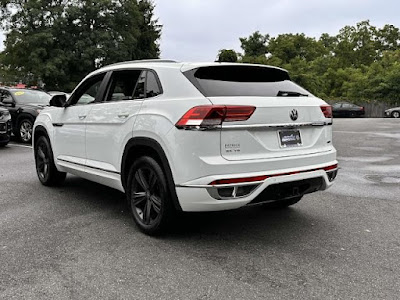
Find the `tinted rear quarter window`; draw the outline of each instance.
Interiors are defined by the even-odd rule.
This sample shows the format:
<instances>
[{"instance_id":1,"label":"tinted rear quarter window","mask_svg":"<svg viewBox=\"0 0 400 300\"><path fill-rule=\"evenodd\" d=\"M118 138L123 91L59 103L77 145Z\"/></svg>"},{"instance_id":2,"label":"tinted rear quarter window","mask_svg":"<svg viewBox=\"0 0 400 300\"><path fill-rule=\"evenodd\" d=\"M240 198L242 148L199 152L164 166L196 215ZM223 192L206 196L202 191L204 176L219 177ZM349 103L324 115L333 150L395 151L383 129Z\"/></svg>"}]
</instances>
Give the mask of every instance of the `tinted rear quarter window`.
<instances>
[{"instance_id":1,"label":"tinted rear quarter window","mask_svg":"<svg viewBox=\"0 0 400 300\"><path fill-rule=\"evenodd\" d=\"M207 97L232 96L261 96L265 97L288 96L312 96L309 92L291 81L287 72L280 69L270 67L248 66L211 66L207 67L203 67L185 72L185 76Z\"/></svg>"},{"instance_id":2,"label":"tinted rear quarter window","mask_svg":"<svg viewBox=\"0 0 400 300\"><path fill-rule=\"evenodd\" d=\"M148 71L147 74L146 93L146 97L153 97L157 96L161 94L161 89L157 80L156 76L152 71Z\"/></svg>"}]
</instances>

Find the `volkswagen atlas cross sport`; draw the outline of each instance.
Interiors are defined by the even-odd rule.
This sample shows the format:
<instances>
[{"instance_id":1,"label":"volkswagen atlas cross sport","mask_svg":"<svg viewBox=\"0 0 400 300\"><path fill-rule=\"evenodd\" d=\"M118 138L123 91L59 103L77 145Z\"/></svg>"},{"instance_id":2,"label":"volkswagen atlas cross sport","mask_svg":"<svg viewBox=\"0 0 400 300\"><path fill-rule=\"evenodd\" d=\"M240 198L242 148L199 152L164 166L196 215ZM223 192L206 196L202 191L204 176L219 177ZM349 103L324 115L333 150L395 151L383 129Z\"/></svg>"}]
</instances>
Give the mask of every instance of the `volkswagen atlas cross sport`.
<instances>
[{"instance_id":1,"label":"volkswagen atlas cross sport","mask_svg":"<svg viewBox=\"0 0 400 300\"><path fill-rule=\"evenodd\" d=\"M62 183L67 172L125 192L135 222L142 231L148 234L158 234L166 228L177 211L213 211L233 209L248 205L271 203L279 207L286 207L299 201L303 195L329 188L337 173L336 151L332 144L332 111L330 106L290 80L287 71L272 66L222 63L182 63L158 60L119 63L101 68L88 75L75 89L67 101L64 95L53 96L50 105L39 114L34 125L34 153L38 177L42 184L49 186Z\"/></svg>"}]
</instances>

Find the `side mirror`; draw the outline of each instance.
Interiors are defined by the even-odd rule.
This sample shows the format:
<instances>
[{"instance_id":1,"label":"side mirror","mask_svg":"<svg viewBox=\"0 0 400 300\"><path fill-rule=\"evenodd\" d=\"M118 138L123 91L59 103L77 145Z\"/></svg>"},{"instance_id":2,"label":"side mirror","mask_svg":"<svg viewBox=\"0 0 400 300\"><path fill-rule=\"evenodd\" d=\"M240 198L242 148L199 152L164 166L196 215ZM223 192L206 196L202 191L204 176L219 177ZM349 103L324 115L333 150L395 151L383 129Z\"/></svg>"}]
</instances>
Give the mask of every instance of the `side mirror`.
<instances>
[{"instance_id":1,"label":"side mirror","mask_svg":"<svg viewBox=\"0 0 400 300\"><path fill-rule=\"evenodd\" d=\"M64 107L66 103L67 97L66 99L66 95L62 94L57 94L59 95L54 95L50 100L50 106L59 107Z\"/></svg>"},{"instance_id":2,"label":"side mirror","mask_svg":"<svg viewBox=\"0 0 400 300\"><path fill-rule=\"evenodd\" d=\"M7 106L11 106L14 107L15 105L15 101L14 103L13 99L9 98L4 98L2 102L3 104Z\"/></svg>"}]
</instances>

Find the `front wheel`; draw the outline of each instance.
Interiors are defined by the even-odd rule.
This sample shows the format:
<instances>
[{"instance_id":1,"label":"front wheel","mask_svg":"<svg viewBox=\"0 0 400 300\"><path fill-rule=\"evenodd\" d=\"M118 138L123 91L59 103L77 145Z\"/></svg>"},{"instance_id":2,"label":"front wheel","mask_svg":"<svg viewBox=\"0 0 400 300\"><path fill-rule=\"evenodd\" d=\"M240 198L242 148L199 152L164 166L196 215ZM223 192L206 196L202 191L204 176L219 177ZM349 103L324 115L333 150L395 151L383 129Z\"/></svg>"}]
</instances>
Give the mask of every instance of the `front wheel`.
<instances>
[{"instance_id":1,"label":"front wheel","mask_svg":"<svg viewBox=\"0 0 400 300\"><path fill-rule=\"evenodd\" d=\"M400 112L398 111L393 111L391 115L392 115L393 118L400 118Z\"/></svg>"},{"instance_id":2,"label":"front wheel","mask_svg":"<svg viewBox=\"0 0 400 300\"><path fill-rule=\"evenodd\" d=\"M143 156L135 161L130 170L128 179L127 200L134 220L141 231L149 235L157 235L163 232L170 225L174 211L163 170L157 162L152 157Z\"/></svg>"},{"instance_id":3,"label":"front wheel","mask_svg":"<svg viewBox=\"0 0 400 300\"><path fill-rule=\"evenodd\" d=\"M23 119L19 122L18 129L18 136L19 140L25 143L30 143L32 139L32 137L33 123L31 119Z\"/></svg>"},{"instance_id":4,"label":"front wheel","mask_svg":"<svg viewBox=\"0 0 400 300\"><path fill-rule=\"evenodd\" d=\"M53 153L51 147L49 140L44 136L40 136L35 144L34 152L36 167L36 171L39 179L42 184L46 186L52 186L59 185L64 182L66 177L66 173L58 171L54 163Z\"/></svg>"}]
</instances>

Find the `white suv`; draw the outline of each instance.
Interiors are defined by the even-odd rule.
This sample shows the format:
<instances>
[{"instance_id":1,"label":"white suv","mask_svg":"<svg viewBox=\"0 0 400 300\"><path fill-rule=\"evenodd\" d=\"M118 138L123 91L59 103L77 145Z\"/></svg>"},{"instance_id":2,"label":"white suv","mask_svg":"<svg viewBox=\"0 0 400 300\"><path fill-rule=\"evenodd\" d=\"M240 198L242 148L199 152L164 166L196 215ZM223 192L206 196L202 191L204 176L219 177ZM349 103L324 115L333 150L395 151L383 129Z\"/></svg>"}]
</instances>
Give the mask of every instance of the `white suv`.
<instances>
[{"instance_id":1,"label":"white suv","mask_svg":"<svg viewBox=\"0 0 400 300\"><path fill-rule=\"evenodd\" d=\"M135 221L141 230L148 234L157 234L169 224L176 211L212 211L233 209L248 205L267 203L282 207L294 204L305 194L329 188L337 173L336 151L332 144L332 112L330 106L290 80L287 71L275 67L259 65L218 63L179 63L162 59L119 63L102 68L88 75L76 88L66 103L64 94L52 97L51 106L42 111L36 120L34 128L34 151L38 177L44 185L54 185L62 182L68 172L125 192Z\"/></svg>"}]
</instances>

